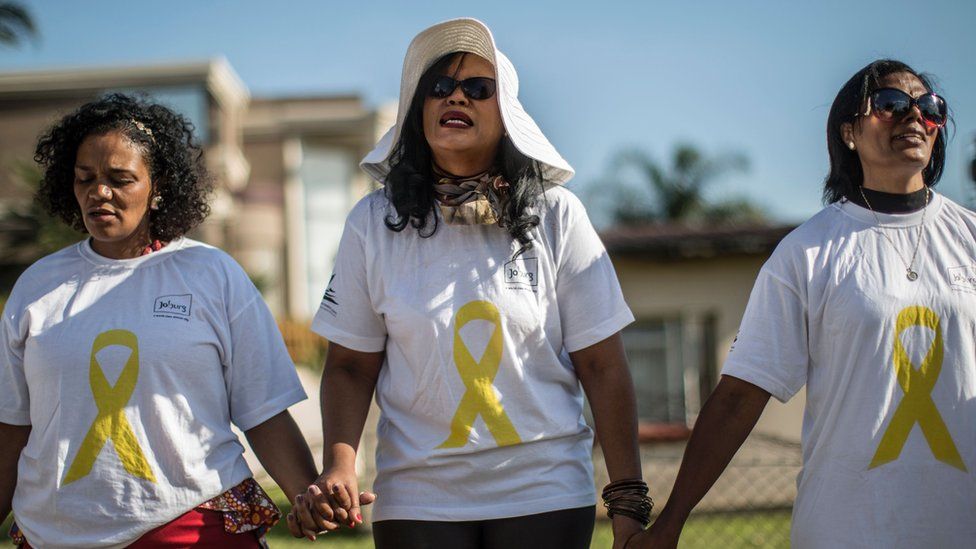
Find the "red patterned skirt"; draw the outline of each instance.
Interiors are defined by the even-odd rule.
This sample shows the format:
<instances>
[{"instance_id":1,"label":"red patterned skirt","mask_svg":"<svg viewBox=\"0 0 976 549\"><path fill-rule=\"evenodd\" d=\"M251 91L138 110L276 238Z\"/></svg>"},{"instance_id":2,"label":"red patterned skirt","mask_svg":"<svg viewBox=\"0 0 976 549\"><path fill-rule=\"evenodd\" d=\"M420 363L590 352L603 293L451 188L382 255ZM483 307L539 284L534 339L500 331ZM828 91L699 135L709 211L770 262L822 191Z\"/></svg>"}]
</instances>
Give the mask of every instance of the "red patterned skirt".
<instances>
[{"instance_id":1,"label":"red patterned skirt","mask_svg":"<svg viewBox=\"0 0 976 549\"><path fill-rule=\"evenodd\" d=\"M252 477L172 521L149 531L128 547L136 549L159 549L191 546L201 548L256 548L267 547L264 538L265 533L281 518L281 512L260 486ZM15 523L9 532L14 544L23 549L31 548Z\"/></svg>"}]
</instances>

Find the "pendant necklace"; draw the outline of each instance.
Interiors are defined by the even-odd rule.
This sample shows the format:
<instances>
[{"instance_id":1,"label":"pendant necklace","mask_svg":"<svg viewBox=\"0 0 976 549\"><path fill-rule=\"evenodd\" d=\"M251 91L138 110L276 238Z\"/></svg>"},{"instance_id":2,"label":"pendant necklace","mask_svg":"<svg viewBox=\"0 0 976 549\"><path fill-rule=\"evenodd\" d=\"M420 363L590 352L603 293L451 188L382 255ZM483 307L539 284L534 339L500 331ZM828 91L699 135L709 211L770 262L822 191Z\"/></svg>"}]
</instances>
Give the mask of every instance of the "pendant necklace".
<instances>
[{"instance_id":1,"label":"pendant necklace","mask_svg":"<svg viewBox=\"0 0 976 549\"><path fill-rule=\"evenodd\" d=\"M877 213L871 206L863 190L863 186L859 186L858 188L865 203L874 216L877 222L880 234L888 241L906 267L906 278L910 281L915 282L918 278L918 273L914 269L914 265L923 235L925 213L930 200L931 190L926 186L925 204L922 209L921 221L918 227L918 235L912 256L910 261L905 261L905 258L890 237L884 232L880 218Z\"/></svg>"}]
</instances>

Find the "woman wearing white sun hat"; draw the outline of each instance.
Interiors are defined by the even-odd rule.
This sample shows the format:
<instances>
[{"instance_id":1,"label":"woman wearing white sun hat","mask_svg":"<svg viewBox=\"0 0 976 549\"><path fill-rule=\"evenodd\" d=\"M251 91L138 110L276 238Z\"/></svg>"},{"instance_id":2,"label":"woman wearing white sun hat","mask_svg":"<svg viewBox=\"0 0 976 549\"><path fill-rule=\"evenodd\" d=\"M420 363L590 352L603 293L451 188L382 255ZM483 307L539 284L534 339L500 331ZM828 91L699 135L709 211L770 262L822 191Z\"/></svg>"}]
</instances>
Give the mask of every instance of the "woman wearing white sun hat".
<instances>
[{"instance_id":1,"label":"woman wearing white sun hat","mask_svg":"<svg viewBox=\"0 0 976 549\"><path fill-rule=\"evenodd\" d=\"M378 547L589 547L595 502L591 456L593 435L583 418L583 390L589 398L612 484L605 491L619 547L646 522L650 504L641 474L636 438L635 396L618 331L634 319L623 299L613 267L579 200L562 186L574 173L518 102L518 78L510 61L496 49L490 30L476 19L456 19L432 26L415 37L405 57L397 122L361 164L384 188L365 197L349 214L336 261L336 270L311 328L331 342L321 387L326 469L296 511L301 522L325 530L361 522L354 460L373 391L381 410L378 438L374 537Z\"/></svg>"}]
</instances>

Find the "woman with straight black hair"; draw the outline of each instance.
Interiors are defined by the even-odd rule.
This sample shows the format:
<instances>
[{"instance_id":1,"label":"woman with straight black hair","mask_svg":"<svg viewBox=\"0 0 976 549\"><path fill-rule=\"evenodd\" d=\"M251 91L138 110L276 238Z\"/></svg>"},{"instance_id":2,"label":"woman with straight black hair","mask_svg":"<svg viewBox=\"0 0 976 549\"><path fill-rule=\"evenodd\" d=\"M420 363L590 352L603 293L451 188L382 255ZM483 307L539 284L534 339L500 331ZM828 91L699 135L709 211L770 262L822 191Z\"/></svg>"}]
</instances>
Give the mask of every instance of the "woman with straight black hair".
<instances>
[{"instance_id":1,"label":"woman with straight black hair","mask_svg":"<svg viewBox=\"0 0 976 549\"><path fill-rule=\"evenodd\" d=\"M326 470L307 494L308 505L297 507L299 522L325 530L360 523L355 455L373 393L380 407L373 533L377 547L534 548L589 548L594 519L593 434L583 418L583 390L589 398L611 482L605 491L618 548L647 522L650 505L638 458L635 397L619 333L633 318L623 299L613 267L579 200L562 186L574 173L517 101L518 80L511 62L496 49L490 32L479 20L457 19L433 26L414 38L405 58L397 123L361 164L384 187L361 200L348 217L336 260L335 272L311 328L331 341L321 386Z\"/></svg>"},{"instance_id":2,"label":"woman with straight black hair","mask_svg":"<svg viewBox=\"0 0 976 549\"><path fill-rule=\"evenodd\" d=\"M829 112L827 124L827 142L830 159L830 171L825 181L823 197L825 203L831 204L847 198L856 199L864 179L864 172L859 155L855 148L850 147L851 139L845 137L845 125L851 125L857 118L864 116L860 112L873 90L880 88L882 79L892 73L905 73L914 75L926 90L934 90L930 76L923 73L917 73L901 61L884 59L871 63L849 80L839 92ZM946 130L941 129L936 133L929 161L920 174L924 184L930 187L937 184L943 173L948 139Z\"/></svg>"},{"instance_id":3,"label":"woman with straight black hair","mask_svg":"<svg viewBox=\"0 0 976 549\"><path fill-rule=\"evenodd\" d=\"M829 113L826 136L832 165L824 187L825 208L785 238L761 270L719 384L700 413L670 499L649 531L633 539L636 547L675 547L687 515L713 484L756 423L771 395L784 403L805 386L806 400L802 439L803 461L793 513L791 545L798 548L868 548L969 547L976 538L976 468L976 215L932 190L943 172L949 117L945 100L935 93L930 79L897 60L877 60L856 73L839 91Z\"/></svg>"},{"instance_id":4,"label":"woman with straight black hair","mask_svg":"<svg viewBox=\"0 0 976 549\"><path fill-rule=\"evenodd\" d=\"M394 211L386 219L387 227L398 232L409 226L418 229L424 238L433 235L442 219L438 216L430 215L436 201L436 188L429 183L444 173L437 167L424 134L423 120L424 94L415 94L406 118L402 135L390 155L390 172L386 179L387 194ZM540 218L529 211L546 188L559 183L546 180L542 165L539 161L520 152L506 135L501 137L493 163L494 171L508 183L506 206L498 211L499 226L507 229L511 236L527 249L532 246L529 231L538 224ZM452 53L442 56L422 77L416 89L428 89L434 86L436 78L447 71L456 55Z\"/></svg>"}]
</instances>

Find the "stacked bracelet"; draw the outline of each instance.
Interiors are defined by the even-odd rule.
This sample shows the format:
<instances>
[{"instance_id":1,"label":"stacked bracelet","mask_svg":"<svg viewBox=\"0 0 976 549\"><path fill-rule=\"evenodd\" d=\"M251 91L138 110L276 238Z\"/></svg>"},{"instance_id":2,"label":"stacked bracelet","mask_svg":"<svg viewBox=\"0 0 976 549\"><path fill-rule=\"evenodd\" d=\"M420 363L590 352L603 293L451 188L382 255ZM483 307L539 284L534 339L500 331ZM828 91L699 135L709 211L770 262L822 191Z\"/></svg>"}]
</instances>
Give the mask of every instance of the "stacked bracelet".
<instances>
[{"instance_id":1,"label":"stacked bracelet","mask_svg":"<svg viewBox=\"0 0 976 549\"><path fill-rule=\"evenodd\" d=\"M634 519L646 527L650 520L650 514L653 507L653 501L648 495L648 486L642 479L629 479L612 482L605 487L602 493L602 497L606 508L608 517L612 518L617 515L625 516Z\"/></svg>"}]
</instances>

